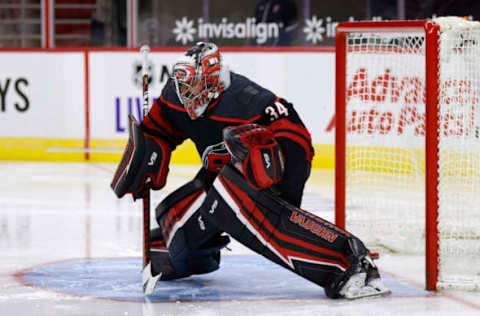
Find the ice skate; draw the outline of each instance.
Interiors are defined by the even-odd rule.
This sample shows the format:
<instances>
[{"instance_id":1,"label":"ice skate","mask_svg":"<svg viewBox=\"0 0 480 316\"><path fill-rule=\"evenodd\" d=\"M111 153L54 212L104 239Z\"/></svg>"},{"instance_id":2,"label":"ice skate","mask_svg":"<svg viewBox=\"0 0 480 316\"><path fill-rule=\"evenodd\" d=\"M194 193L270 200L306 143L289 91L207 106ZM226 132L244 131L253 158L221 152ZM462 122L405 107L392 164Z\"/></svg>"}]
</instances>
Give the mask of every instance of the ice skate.
<instances>
[{"instance_id":1,"label":"ice skate","mask_svg":"<svg viewBox=\"0 0 480 316\"><path fill-rule=\"evenodd\" d=\"M370 257L371 256L366 256L361 262L357 268L357 272L350 276L338 293L339 296L348 299L354 299L377 296L385 296L390 294L392 292L384 285L377 268Z\"/></svg>"}]
</instances>

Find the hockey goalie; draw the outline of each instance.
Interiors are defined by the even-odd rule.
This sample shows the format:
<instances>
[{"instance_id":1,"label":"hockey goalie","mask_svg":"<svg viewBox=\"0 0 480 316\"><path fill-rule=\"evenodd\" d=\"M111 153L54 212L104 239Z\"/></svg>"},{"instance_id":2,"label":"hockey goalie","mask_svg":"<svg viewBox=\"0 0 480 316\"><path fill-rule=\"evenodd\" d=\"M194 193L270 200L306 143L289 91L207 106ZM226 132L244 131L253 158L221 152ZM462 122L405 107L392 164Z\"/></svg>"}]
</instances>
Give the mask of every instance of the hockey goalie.
<instances>
[{"instance_id":1,"label":"hockey goalie","mask_svg":"<svg viewBox=\"0 0 480 316\"><path fill-rule=\"evenodd\" d=\"M159 227L150 232L150 249L151 271L146 280L147 294L153 292L157 281L176 279L216 271L220 266L221 249L227 246L231 237L266 258L323 287L329 298L355 298L386 295L389 291L382 282L377 268L361 240L348 232L300 208L305 183L309 176L314 153L310 135L292 104L245 77L229 70L215 44L199 42L187 51L173 67L172 75L162 92L141 124L130 118L130 142L111 185L119 198L129 192L138 198L147 178L152 189L161 189L165 184L171 152L186 139L192 139L202 160L202 167L193 179L167 196L156 208L156 217Z\"/></svg>"}]
</instances>

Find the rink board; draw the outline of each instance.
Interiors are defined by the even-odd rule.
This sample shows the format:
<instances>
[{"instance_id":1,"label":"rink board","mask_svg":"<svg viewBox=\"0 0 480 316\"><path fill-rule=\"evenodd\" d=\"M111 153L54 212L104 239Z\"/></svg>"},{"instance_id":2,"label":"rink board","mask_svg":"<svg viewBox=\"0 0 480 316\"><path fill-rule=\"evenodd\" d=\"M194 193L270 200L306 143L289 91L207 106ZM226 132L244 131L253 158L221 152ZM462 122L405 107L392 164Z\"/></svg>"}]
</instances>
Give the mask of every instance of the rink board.
<instances>
[{"instance_id":1,"label":"rink board","mask_svg":"<svg viewBox=\"0 0 480 316\"><path fill-rule=\"evenodd\" d=\"M3 119L0 125L0 160L53 161L67 161L119 162L128 136L128 118L130 114L141 120L142 91L139 53L130 49L56 49L52 50L33 49L16 51L0 51L0 66L3 72L0 76L0 89L3 95L0 105L0 115ZM312 48L298 50L278 48L274 50L265 50L261 48L242 49L228 48L222 49L225 62L232 70L247 76L278 95L292 102L310 131L317 154L313 162L313 168L334 169L334 54L332 49ZM183 48L154 48L148 58L151 82L149 88L154 97L158 97L169 77L173 65L184 50ZM200 160L193 145L189 143L175 151L171 162L178 164L198 164Z\"/></svg>"}]
</instances>

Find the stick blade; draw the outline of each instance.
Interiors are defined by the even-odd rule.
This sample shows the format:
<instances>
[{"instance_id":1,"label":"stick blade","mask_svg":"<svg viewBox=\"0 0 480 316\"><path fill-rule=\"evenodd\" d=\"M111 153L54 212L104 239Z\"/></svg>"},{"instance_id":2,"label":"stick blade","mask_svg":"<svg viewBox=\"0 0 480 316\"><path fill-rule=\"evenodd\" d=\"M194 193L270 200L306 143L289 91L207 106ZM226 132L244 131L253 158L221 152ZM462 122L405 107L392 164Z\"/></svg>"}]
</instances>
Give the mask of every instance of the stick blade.
<instances>
[{"instance_id":1,"label":"stick blade","mask_svg":"<svg viewBox=\"0 0 480 316\"><path fill-rule=\"evenodd\" d=\"M160 277L161 277L162 273L157 274L159 275L153 276L152 273L151 266L151 262L149 262L143 269L142 274L142 278L143 290L145 295L149 295L153 293Z\"/></svg>"}]
</instances>

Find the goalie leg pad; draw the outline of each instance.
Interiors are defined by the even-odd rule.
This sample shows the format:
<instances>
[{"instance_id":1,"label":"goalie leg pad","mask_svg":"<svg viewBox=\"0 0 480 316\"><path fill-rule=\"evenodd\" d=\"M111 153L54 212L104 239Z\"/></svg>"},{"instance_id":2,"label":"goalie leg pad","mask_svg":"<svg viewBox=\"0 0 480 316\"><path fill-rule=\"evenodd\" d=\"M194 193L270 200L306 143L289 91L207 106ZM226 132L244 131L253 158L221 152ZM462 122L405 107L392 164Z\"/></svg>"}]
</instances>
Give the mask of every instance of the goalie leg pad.
<instances>
[{"instance_id":1,"label":"goalie leg pad","mask_svg":"<svg viewBox=\"0 0 480 316\"><path fill-rule=\"evenodd\" d=\"M206 194L204 188L204 184L200 179L195 178L172 193L163 200L156 209L156 217L167 248L170 260L175 272L169 279L186 277L193 274L200 274L214 271L219 268L220 258L220 250L226 246L229 242L228 236L223 236L221 231L211 224L206 222L203 217L198 211L205 198Z\"/></svg>"},{"instance_id":2,"label":"goalie leg pad","mask_svg":"<svg viewBox=\"0 0 480 316\"><path fill-rule=\"evenodd\" d=\"M154 138L143 133L138 123L132 115L129 116L129 139L122 158L111 183L111 187L119 199L127 193L132 193L135 199L140 197L143 190L147 184L147 179L151 179L147 186L155 190L161 189L165 185L171 153L171 147L167 142L159 138Z\"/></svg>"},{"instance_id":3,"label":"goalie leg pad","mask_svg":"<svg viewBox=\"0 0 480 316\"><path fill-rule=\"evenodd\" d=\"M150 231L150 254L149 256L151 260L151 271L152 275L148 277L150 278L154 277L160 274L159 280L169 280L177 278L177 274L170 259L167 247L162 233L160 228L156 228Z\"/></svg>"},{"instance_id":4,"label":"goalie leg pad","mask_svg":"<svg viewBox=\"0 0 480 316\"><path fill-rule=\"evenodd\" d=\"M231 165L227 165L222 170L209 191L200 212L211 222L220 229L228 233L241 243L270 260L323 287L330 287L343 280L350 267L367 255L368 251L358 238L338 227L306 211L296 207L269 193L252 189L241 175Z\"/></svg>"}]
</instances>

